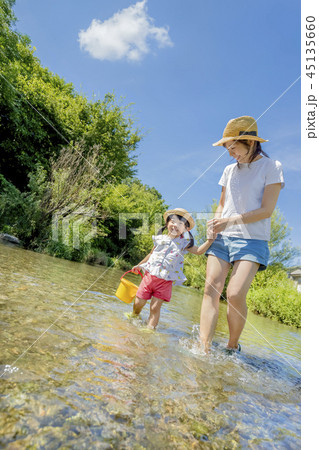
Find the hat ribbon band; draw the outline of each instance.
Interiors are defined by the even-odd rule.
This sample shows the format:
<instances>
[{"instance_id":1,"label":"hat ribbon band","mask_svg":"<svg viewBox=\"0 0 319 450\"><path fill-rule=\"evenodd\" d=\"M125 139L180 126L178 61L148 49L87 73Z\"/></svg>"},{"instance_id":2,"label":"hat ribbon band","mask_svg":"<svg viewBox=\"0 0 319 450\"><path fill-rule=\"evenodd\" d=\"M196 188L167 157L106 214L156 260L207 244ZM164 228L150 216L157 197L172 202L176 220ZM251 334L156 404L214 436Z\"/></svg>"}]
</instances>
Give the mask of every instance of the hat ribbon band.
<instances>
[{"instance_id":1,"label":"hat ribbon band","mask_svg":"<svg viewBox=\"0 0 319 450\"><path fill-rule=\"evenodd\" d=\"M257 132L255 131L249 131L251 132L245 131L239 131L239 136L244 135L246 135L257 136Z\"/></svg>"}]
</instances>

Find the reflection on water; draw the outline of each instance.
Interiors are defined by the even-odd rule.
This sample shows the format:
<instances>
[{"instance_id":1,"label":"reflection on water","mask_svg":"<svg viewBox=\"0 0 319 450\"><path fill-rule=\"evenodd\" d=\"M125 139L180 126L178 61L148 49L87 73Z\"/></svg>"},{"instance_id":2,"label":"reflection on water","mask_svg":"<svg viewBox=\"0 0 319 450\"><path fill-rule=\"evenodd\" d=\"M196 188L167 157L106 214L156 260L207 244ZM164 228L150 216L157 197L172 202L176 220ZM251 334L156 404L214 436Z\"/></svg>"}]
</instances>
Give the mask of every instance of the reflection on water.
<instances>
[{"instance_id":1,"label":"reflection on water","mask_svg":"<svg viewBox=\"0 0 319 450\"><path fill-rule=\"evenodd\" d=\"M176 286L171 303L163 305L159 327L156 332L145 332L143 322L127 320L123 313L131 310L131 306L119 301L114 295L122 273L118 270L90 266L57 259L23 250L0 245L1 375L0 443L9 448L118 448L148 449L229 448L300 448L300 333L296 329L250 314L241 341L243 349L241 354L229 356L223 351L227 340L226 308L222 304L216 337L210 356L202 355L197 346L201 296L196 290ZM146 321L148 314L146 307L141 316Z\"/></svg>"}]
</instances>

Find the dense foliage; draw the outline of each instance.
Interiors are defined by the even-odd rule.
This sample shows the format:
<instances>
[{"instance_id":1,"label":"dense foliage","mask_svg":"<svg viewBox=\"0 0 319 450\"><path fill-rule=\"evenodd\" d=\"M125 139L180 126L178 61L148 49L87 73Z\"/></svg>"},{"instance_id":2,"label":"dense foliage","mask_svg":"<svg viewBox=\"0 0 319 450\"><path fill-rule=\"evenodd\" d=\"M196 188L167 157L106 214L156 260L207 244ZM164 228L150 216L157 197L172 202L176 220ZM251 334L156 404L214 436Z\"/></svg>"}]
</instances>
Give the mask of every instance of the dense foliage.
<instances>
[{"instance_id":1,"label":"dense foliage","mask_svg":"<svg viewBox=\"0 0 319 450\"><path fill-rule=\"evenodd\" d=\"M35 56L28 37L14 31L15 18L12 12L13 0L0 0L0 128L0 231L16 235L27 248L74 260L107 263L122 253L126 259L137 260L151 245L150 232L145 236L129 230L125 239L119 238L119 213L146 213L151 226L154 222L156 213L162 215L166 206L161 196L155 189L144 185L135 178L136 160L135 151L141 136L129 114L128 108L117 103L114 95L107 93L103 100L91 101L76 92L72 85L42 66ZM128 229L137 228L142 223L139 218L130 217L126 224Z\"/></svg>"},{"instance_id":2,"label":"dense foliage","mask_svg":"<svg viewBox=\"0 0 319 450\"><path fill-rule=\"evenodd\" d=\"M249 310L270 318L274 318L282 323L299 327L301 326L301 295L296 288L295 282L287 277L287 272L279 265L273 265L268 267L266 271L260 272L257 274L247 295L247 303Z\"/></svg>"},{"instance_id":3,"label":"dense foliage","mask_svg":"<svg viewBox=\"0 0 319 450\"><path fill-rule=\"evenodd\" d=\"M127 260L135 262L143 258L152 246L151 236L155 231L155 221L161 216L167 207L157 190L144 185L137 179L128 179L116 184L106 183L102 186L95 176L95 163L99 148L95 147L83 165L80 153L72 148L64 148L57 159L50 166L50 178L40 163L35 167L35 171L30 173L27 189L22 192L0 174L0 230L18 237L26 247L38 251L43 251L55 256L78 261L100 262L107 265L120 255ZM144 219L147 225L146 232L140 229ZM120 235L121 217L124 228Z\"/></svg>"},{"instance_id":4,"label":"dense foliage","mask_svg":"<svg viewBox=\"0 0 319 450\"><path fill-rule=\"evenodd\" d=\"M136 161L134 152L141 137L137 130L133 130L133 120L128 114L128 108L117 105L113 94L106 94L103 100L90 101L83 96L75 92L74 86L41 66L40 61L35 57L28 38L20 35L12 30L14 19L10 8L12 1L0 0L1 23L0 32L0 63L1 67L0 90L0 125L1 129L0 140L1 157L0 162L0 172L6 174L6 178L19 188L25 189L28 182L28 175L34 168L35 164L39 163L48 171L50 158L57 158L64 145L82 141L84 159L94 145L99 145L99 175L102 184L106 181L118 182L135 174Z\"/></svg>"}]
</instances>

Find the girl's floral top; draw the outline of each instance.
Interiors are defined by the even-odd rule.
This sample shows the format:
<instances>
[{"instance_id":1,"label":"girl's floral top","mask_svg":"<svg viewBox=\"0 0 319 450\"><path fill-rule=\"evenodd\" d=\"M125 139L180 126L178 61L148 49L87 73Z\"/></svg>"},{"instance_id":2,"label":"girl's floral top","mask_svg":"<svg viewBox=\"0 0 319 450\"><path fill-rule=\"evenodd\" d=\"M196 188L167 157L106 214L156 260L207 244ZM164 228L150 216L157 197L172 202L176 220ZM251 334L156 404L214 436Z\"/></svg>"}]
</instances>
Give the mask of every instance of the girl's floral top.
<instances>
[{"instance_id":1,"label":"girl's floral top","mask_svg":"<svg viewBox=\"0 0 319 450\"><path fill-rule=\"evenodd\" d=\"M168 235L155 235L157 236L152 236L155 247L148 261L140 265L144 270L149 272L150 274L162 279L174 281L174 284L181 285L187 279L183 273L184 256L187 252L186 248L190 241L182 235L172 240Z\"/></svg>"}]
</instances>

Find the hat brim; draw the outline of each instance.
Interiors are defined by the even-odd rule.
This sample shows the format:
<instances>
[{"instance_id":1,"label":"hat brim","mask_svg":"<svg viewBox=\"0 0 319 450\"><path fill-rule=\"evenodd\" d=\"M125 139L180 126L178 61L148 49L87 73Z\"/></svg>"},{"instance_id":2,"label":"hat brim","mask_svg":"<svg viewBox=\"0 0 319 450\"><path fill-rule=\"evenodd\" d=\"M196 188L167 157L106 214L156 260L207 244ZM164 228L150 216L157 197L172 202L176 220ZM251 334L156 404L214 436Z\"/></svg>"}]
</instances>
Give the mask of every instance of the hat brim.
<instances>
[{"instance_id":1,"label":"hat brim","mask_svg":"<svg viewBox=\"0 0 319 450\"><path fill-rule=\"evenodd\" d=\"M178 208L170 210L169 210L164 213L164 217L165 223L169 215L178 215L183 217L189 222L190 228L190 229L194 228L195 224L195 222L194 220L188 212Z\"/></svg>"},{"instance_id":2,"label":"hat brim","mask_svg":"<svg viewBox=\"0 0 319 450\"><path fill-rule=\"evenodd\" d=\"M265 140L257 136L245 135L239 135L241 136L227 137L223 138L217 142L212 144L212 146L222 146L227 142L234 140L234 141L241 140L248 140L257 141L262 143L264 142L268 142L268 140Z\"/></svg>"}]
</instances>

